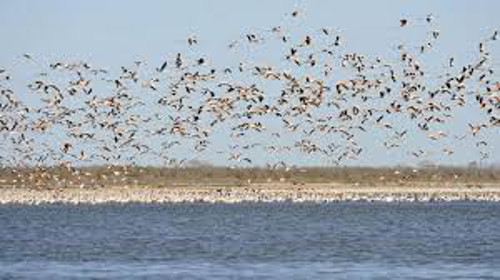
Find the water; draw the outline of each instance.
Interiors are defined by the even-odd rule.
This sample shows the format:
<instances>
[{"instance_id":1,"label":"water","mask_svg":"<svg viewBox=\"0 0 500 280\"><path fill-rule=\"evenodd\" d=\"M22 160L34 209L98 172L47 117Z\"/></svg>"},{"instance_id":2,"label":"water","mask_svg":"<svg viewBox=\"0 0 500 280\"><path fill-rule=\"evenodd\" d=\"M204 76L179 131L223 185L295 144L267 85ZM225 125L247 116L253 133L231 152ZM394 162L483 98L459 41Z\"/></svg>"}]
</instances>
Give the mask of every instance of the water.
<instances>
[{"instance_id":1,"label":"water","mask_svg":"<svg viewBox=\"0 0 500 280\"><path fill-rule=\"evenodd\" d=\"M475 278L500 278L500 204L490 203L371 204L365 203L303 204L239 204L233 205L215 204L143 205L139 204L88 206L53 205L35 206L0 206L0 278L59 279L77 278L148 279L242 279L360 279L413 277L418 279Z\"/></svg>"}]
</instances>

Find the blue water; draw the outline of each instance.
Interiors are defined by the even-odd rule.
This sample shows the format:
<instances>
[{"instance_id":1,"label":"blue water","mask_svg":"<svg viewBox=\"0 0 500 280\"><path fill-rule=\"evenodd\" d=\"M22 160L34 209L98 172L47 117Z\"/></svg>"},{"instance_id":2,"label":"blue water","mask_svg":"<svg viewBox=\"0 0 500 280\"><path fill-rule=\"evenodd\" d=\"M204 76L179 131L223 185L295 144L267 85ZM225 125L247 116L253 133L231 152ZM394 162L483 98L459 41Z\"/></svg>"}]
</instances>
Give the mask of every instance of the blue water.
<instances>
[{"instance_id":1,"label":"blue water","mask_svg":"<svg viewBox=\"0 0 500 280\"><path fill-rule=\"evenodd\" d=\"M124 279L346 279L398 278L443 279L500 278L500 203L427 203L389 204L375 203L287 204L214 204L143 205L139 204L88 206L53 205L35 206L0 206L0 279L99 279L103 278Z\"/></svg>"}]
</instances>

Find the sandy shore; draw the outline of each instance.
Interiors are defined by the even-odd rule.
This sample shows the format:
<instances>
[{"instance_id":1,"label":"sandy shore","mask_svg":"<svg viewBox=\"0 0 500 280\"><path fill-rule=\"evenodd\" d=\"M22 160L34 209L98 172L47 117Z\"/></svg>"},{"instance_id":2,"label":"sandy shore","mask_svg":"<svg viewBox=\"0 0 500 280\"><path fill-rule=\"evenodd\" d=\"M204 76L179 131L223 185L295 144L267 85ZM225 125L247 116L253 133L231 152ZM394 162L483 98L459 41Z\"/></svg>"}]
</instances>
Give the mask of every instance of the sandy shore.
<instances>
[{"instance_id":1,"label":"sandy shore","mask_svg":"<svg viewBox=\"0 0 500 280\"><path fill-rule=\"evenodd\" d=\"M176 186L156 188L150 187L113 186L96 188L77 188L79 187L46 189L14 188L6 187L0 188L0 204L34 204L53 203L88 204L111 203L128 203L132 202L145 203L171 203L194 202L221 203L256 202L279 202L283 201L298 202L324 202L347 201L381 201L385 202L400 201L493 201L500 202L500 185L462 186L445 186L439 187L427 184L408 186L351 186L331 184L309 184L300 186L287 184L265 184L257 185L228 187L212 186Z\"/></svg>"}]
</instances>

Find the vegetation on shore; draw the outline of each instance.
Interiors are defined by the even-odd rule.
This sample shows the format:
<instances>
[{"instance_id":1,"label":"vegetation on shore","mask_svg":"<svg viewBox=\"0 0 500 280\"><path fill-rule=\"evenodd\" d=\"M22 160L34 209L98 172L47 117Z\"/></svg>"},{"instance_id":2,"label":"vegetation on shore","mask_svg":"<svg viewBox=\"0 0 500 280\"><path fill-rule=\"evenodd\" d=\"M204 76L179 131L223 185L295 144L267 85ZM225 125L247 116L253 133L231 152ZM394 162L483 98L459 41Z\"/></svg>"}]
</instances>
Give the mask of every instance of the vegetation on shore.
<instances>
[{"instance_id":1,"label":"vegetation on shore","mask_svg":"<svg viewBox=\"0 0 500 280\"><path fill-rule=\"evenodd\" d=\"M279 169L257 168L235 168L206 166L166 168L160 167L116 166L96 166L75 168L62 166L54 167L20 168L5 167L0 169L0 187L19 187L42 188L69 187L139 186L159 187L180 186L243 186L253 184L280 183L287 183L292 185L324 183L334 183L350 185L377 186L382 185L449 184L477 186L483 184L493 184L500 183L500 168L496 167L480 168L474 166L464 167L429 166L417 168L411 167L310 167Z\"/></svg>"}]
</instances>

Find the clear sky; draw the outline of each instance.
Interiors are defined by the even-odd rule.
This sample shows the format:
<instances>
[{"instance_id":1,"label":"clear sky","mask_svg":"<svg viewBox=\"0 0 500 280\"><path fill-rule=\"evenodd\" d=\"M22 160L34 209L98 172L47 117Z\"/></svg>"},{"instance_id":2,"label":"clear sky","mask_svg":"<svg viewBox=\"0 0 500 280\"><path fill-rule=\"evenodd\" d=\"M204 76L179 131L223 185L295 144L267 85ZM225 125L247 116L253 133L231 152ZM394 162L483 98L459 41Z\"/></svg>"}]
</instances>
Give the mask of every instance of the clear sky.
<instances>
[{"instance_id":1,"label":"clear sky","mask_svg":"<svg viewBox=\"0 0 500 280\"><path fill-rule=\"evenodd\" d=\"M25 52L44 55L89 57L97 61L119 65L136 57L160 58L163 54L185 47L185 37L190 34L199 34L203 42L215 52L225 52L220 46L241 35L242 31L254 28L265 28L283 23L285 13L289 13L296 7L304 8L307 16L306 22L312 26L332 26L343 30L348 38L350 47L354 49L369 47L368 51L386 50L388 43L392 43L398 34L394 28L399 19L404 17L423 18L430 13L435 15L443 33L443 49L449 50L453 45L453 52L462 54L500 25L498 14L500 2L483 0L423 1L358 1L268 1L264 0L244 1L217 0L213 1L194 0L180 1L99 1L95 0L81 1L48 0L42 1L7 0L0 3L1 48L0 61L3 65L13 63L17 56Z\"/></svg>"},{"instance_id":2,"label":"clear sky","mask_svg":"<svg viewBox=\"0 0 500 280\"><path fill-rule=\"evenodd\" d=\"M334 27L345 35L346 49L369 54L388 54L401 38L401 31L398 26L400 18L412 18L412 24L423 25L427 15L432 14L441 33L439 58L444 58L437 64L445 62L445 57L454 56L458 63L467 61L470 56L477 53L477 43L490 35L496 29L500 29L500 1L487 0L413 1L406 0L394 1L383 0L375 1L295 1L273 0L234 1L230 0L140 1L115 0L111 1L88 0L83 1L50 0L42 1L6 0L0 2L0 68L14 68L18 76L23 77L22 54L27 53L46 59L82 59L101 65L118 68L137 59L145 59L159 64L166 56L185 50L187 36L195 34L199 39L201 49L212 57L224 59L228 43L250 30L268 28L285 23L289 19L286 15L297 9L305 12L301 28ZM354 164L409 164L410 158L396 154L389 154L382 148L376 148ZM490 163L500 163L500 132L497 127L489 132L491 154ZM451 163L465 164L469 161L477 159L476 152L466 147L473 142L457 147L459 151ZM496 43L491 50L495 68L499 68L500 44ZM474 119L466 111L460 121L467 123L467 118ZM431 159L449 164L448 159L439 157ZM364 142L369 145L372 140L369 136Z\"/></svg>"}]
</instances>

